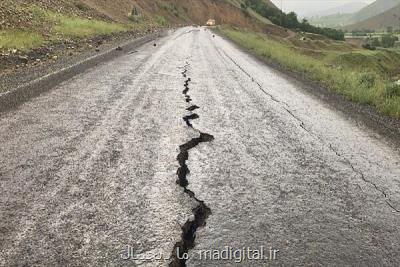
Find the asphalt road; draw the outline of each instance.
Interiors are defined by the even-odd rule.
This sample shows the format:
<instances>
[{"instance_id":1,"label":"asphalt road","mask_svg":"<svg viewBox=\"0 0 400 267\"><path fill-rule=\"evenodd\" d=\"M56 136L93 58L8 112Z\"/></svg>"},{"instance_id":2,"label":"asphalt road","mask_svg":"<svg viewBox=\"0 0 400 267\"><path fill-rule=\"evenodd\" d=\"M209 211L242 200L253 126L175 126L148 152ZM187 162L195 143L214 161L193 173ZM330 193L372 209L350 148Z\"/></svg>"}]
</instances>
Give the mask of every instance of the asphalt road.
<instances>
[{"instance_id":1,"label":"asphalt road","mask_svg":"<svg viewBox=\"0 0 400 267\"><path fill-rule=\"evenodd\" d=\"M299 83L259 62L222 38L200 28L183 28L157 41L157 47L150 43L140 47L136 53L129 53L81 74L15 109L0 115L0 266L172 266L330 266L400 266L400 157L399 148L377 133L306 92ZM189 256L187 261L173 257L179 251L178 256ZM264 258L256 261L258 249ZM130 247L134 257L124 251Z\"/></svg>"}]
</instances>

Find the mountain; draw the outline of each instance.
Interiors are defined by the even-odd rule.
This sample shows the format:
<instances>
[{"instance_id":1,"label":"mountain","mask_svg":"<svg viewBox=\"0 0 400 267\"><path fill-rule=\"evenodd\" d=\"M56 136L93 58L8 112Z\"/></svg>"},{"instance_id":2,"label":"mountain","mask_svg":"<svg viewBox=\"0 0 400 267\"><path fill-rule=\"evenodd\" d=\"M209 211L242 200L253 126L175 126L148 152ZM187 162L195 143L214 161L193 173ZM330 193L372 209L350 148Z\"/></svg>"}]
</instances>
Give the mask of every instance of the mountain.
<instances>
[{"instance_id":1,"label":"mountain","mask_svg":"<svg viewBox=\"0 0 400 267\"><path fill-rule=\"evenodd\" d=\"M393 27L395 29L400 29L400 4L376 16L369 18L365 20L345 27L346 30L364 30L366 29L379 31L386 30L388 26L389 27Z\"/></svg>"},{"instance_id":2,"label":"mountain","mask_svg":"<svg viewBox=\"0 0 400 267\"><path fill-rule=\"evenodd\" d=\"M400 0L378 0L365 7L353 15L350 22L355 23L363 21L378 15L400 4Z\"/></svg>"},{"instance_id":3,"label":"mountain","mask_svg":"<svg viewBox=\"0 0 400 267\"><path fill-rule=\"evenodd\" d=\"M349 30L356 29L383 29L387 27L385 25L398 27L395 17L400 13L396 13L397 9L392 12L385 13L400 5L400 0L376 0L376 1L362 8L358 11L352 14L349 14L344 11L347 5L349 12L351 8L359 8L361 2L353 6L350 4L341 6L343 11L344 12L325 16L313 16L308 18L309 22L313 25L325 27L342 28ZM327 12L335 11L335 9L329 9Z\"/></svg>"},{"instance_id":4,"label":"mountain","mask_svg":"<svg viewBox=\"0 0 400 267\"><path fill-rule=\"evenodd\" d=\"M352 14L332 14L334 15L320 16L315 16L308 18L307 19L311 25L322 27L336 28L340 28L349 24L351 20L352 16Z\"/></svg>"},{"instance_id":5,"label":"mountain","mask_svg":"<svg viewBox=\"0 0 400 267\"><path fill-rule=\"evenodd\" d=\"M306 17L311 24L316 26L323 27L340 28L349 24L352 22L353 15L368 5L366 2L351 2L353 3L348 3L337 7L328 9L320 12L316 12L312 13L317 15Z\"/></svg>"},{"instance_id":6,"label":"mountain","mask_svg":"<svg viewBox=\"0 0 400 267\"><path fill-rule=\"evenodd\" d=\"M339 14L350 14L355 13L359 11L368 5L366 2L352 2L350 3L344 4L340 6L332 8L327 9L322 11L317 11L310 13L309 13L308 17L312 17L316 16L321 17Z\"/></svg>"}]
</instances>

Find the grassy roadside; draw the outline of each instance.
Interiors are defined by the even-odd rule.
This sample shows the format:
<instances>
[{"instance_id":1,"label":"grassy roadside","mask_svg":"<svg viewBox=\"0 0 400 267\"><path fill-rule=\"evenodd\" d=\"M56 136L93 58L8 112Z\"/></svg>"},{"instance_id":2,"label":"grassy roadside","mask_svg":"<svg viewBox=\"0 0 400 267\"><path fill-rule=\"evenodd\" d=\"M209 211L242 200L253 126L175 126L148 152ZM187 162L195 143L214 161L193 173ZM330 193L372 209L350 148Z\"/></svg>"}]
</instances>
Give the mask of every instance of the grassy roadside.
<instances>
[{"instance_id":1,"label":"grassy roadside","mask_svg":"<svg viewBox=\"0 0 400 267\"><path fill-rule=\"evenodd\" d=\"M159 16L155 18L145 18L131 23L123 24L91 18L69 15L45 9L35 5L15 8L22 10L25 14L29 14L31 18L29 27L15 28L0 30L0 50L6 51L13 49L21 50L25 52L56 41L61 41L67 39L76 39L76 40L98 36L104 36L126 31L145 31L149 28L163 26L165 26L167 23L163 17Z\"/></svg>"},{"instance_id":2,"label":"grassy roadside","mask_svg":"<svg viewBox=\"0 0 400 267\"><path fill-rule=\"evenodd\" d=\"M370 51L354 48L344 43L326 40L317 40L318 36L307 38L297 36L291 40L278 38L259 33L249 32L231 28L223 27L219 29L231 40L255 54L277 63L290 70L302 73L307 77L318 82L322 85L343 95L351 101L374 106L378 111L393 117L400 118L400 86L392 83L399 71L400 54L392 51ZM301 37L304 41L299 41Z\"/></svg>"},{"instance_id":3,"label":"grassy roadside","mask_svg":"<svg viewBox=\"0 0 400 267\"><path fill-rule=\"evenodd\" d=\"M39 33L33 32L13 30L4 30L0 32L0 49L13 49L28 50L41 45L45 42L44 38Z\"/></svg>"},{"instance_id":4,"label":"grassy roadside","mask_svg":"<svg viewBox=\"0 0 400 267\"><path fill-rule=\"evenodd\" d=\"M78 17L71 17L55 14L53 13L50 17L54 22L54 26L52 32L56 36L76 38L84 38L91 37L97 35L107 35L124 31L127 31L131 28L127 26L115 23L103 22L103 21L83 19Z\"/></svg>"}]
</instances>

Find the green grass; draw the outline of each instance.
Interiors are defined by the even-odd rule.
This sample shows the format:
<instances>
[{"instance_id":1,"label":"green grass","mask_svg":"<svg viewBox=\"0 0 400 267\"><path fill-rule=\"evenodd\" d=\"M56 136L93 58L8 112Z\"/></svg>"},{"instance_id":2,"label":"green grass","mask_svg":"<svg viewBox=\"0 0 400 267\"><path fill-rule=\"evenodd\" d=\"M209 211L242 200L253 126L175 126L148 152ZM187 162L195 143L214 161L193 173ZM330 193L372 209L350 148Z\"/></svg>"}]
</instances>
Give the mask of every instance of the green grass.
<instances>
[{"instance_id":1,"label":"green grass","mask_svg":"<svg viewBox=\"0 0 400 267\"><path fill-rule=\"evenodd\" d=\"M0 31L0 49L11 49L28 50L41 45L44 43L44 39L40 34L33 32L22 31L8 30L3 30L5 31Z\"/></svg>"},{"instance_id":2,"label":"green grass","mask_svg":"<svg viewBox=\"0 0 400 267\"><path fill-rule=\"evenodd\" d=\"M130 28L125 25L115 23L111 23L93 19L89 20L89 19L82 18L75 16L69 16L59 13L48 11L35 6L31 8L36 18L40 19L41 21L45 21L51 25L51 34L59 37L78 38L84 38L91 37L97 35L107 35L118 32L130 30L128 29Z\"/></svg>"},{"instance_id":3,"label":"green grass","mask_svg":"<svg viewBox=\"0 0 400 267\"><path fill-rule=\"evenodd\" d=\"M257 55L278 63L288 69L305 74L309 78L317 81L324 86L345 96L352 101L375 106L377 110L393 117L400 117L400 96L396 94L387 94L388 86L390 86L390 72L394 73L398 70L400 55L394 52L388 54L384 51L368 51L353 49L353 51L348 51L347 45L343 43L343 49L335 51L321 49L319 53L315 52L315 48L306 50L304 47L295 47L291 41L280 39L273 39L266 35L257 33L248 32L243 32L239 30L230 28L221 28L222 32L233 41ZM336 41L333 45L340 45Z\"/></svg>"},{"instance_id":4,"label":"green grass","mask_svg":"<svg viewBox=\"0 0 400 267\"><path fill-rule=\"evenodd\" d=\"M52 32L57 35L60 35L64 37L83 38L89 37L97 35L108 35L114 33L125 31L129 30L129 27L120 24L112 23L105 22L96 20L90 20L77 17L70 17L62 15L51 15L55 22L55 26L53 27Z\"/></svg>"},{"instance_id":5,"label":"green grass","mask_svg":"<svg viewBox=\"0 0 400 267\"><path fill-rule=\"evenodd\" d=\"M28 50L36 48L48 41L53 41L62 38L86 38L98 35L107 35L128 30L132 28L131 26L97 20L91 20L74 16L68 16L60 13L48 11L36 6L25 7L32 15L32 21L35 28L28 30L6 30L0 31L0 50L5 49L18 49L27 51ZM42 30L50 33L50 37L43 38ZM143 25L135 25L135 27L139 28Z\"/></svg>"},{"instance_id":6,"label":"green grass","mask_svg":"<svg viewBox=\"0 0 400 267\"><path fill-rule=\"evenodd\" d=\"M167 19L166 21L165 17L158 15L157 14L154 18L154 20L158 25L163 26L167 26L168 24Z\"/></svg>"},{"instance_id":7,"label":"green grass","mask_svg":"<svg viewBox=\"0 0 400 267\"><path fill-rule=\"evenodd\" d=\"M156 2L156 3L159 7L166 11L170 14L176 17L179 17L179 12L176 6L170 3L164 1L158 0Z\"/></svg>"}]
</instances>

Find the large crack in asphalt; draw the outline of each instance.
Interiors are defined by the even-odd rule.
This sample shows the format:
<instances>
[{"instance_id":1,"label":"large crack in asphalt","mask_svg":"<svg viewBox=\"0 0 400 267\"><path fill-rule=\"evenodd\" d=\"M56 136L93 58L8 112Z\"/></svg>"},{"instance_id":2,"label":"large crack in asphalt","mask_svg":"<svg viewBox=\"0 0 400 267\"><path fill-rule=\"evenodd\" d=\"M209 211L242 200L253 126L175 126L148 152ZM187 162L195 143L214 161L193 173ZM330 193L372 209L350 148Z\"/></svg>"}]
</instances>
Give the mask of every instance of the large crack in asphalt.
<instances>
[{"instance_id":1,"label":"large crack in asphalt","mask_svg":"<svg viewBox=\"0 0 400 267\"><path fill-rule=\"evenodd\" d=\"M205 226L207 219L211 213L211 209L201 200L196 197L195 193L187 188L189 184L187 177L189 175L190 171L187 164L187 160L189 159L189 151L202 143L214 141L214 137L210 134L199 131L199 137L193 138L179 147L179 152L177 159L179 166L177 173L178 178L176 182L183 188L186 194L197 202L197 206L192 211L195 219L188 219L182 228L181 240L174 245L172 256L172 260L169 265L171 267L185 267L188 259L188 254L189 250L194 248L197 229ZM191 114L183 117L183 119L190 128L194 129L191 121L199 118L199 115L192 112L200 107L192 105L187 109ZM189 94L189 84L192 80L189 78L185 81L183 93L187 102L192 101ZM188 63L187 63L182 74L185 79L187 76L187 69Z\"/></svg>"},{"instance_id":2,"label":"large crack in asphalt","mask_svg":"<svg viewBox=\"0 0 400 267\"><path fill-rule=\"evenodd\" d=\"M186 122L187 126L192 127L193 127L192 122L191 124L191 120L197 119L200 117L195 113L188 115L183 117L183 120Z\"/></svg>"},{"instance_id":3,"label":"large crack in asphalt","mask_svg":"<svg viewBox=\"0 0 400 267\"><path fill-rule=\"evenodd\" d=\"M310 135L314 138L318 139L323 144L327 145L330 150L335 153L337 157L342 158L355 174L359 176L362 181L372 186L375 190L381 194L389 208L398 213L400 213L400 210L395 207L390 203L389 198L386 192L375 184L373 181L366 179L364 173L359 170L353 165L349 159L342 155L329 143L327 143L318 136L314 134L307 128L305 123L297 116L295 115L293 111L289 109L290 105L284 101L276 99L272 94L268 93L257 80L238 63L224 51L222 51L225 56L238 68L247 76L251 79L252 82L256 84L261 91L268 96L273 101L277 103L283 104L282 108L292 117L299 122L299 126Z\"/></svg>"},{"instance_id":4,"label":"large crack in asphalt","mask_svg":"<svg viewBox=\"0 0 400 267\"><path fill-rule=\"evenodd\" d=\"M193 105L191 106L185 110L192 111L193 111L199 108L201 108L196 105Z\"/></svg>"}]
</instances>

